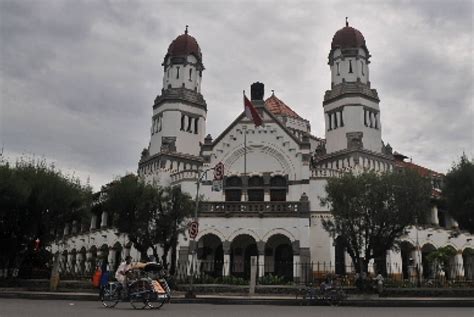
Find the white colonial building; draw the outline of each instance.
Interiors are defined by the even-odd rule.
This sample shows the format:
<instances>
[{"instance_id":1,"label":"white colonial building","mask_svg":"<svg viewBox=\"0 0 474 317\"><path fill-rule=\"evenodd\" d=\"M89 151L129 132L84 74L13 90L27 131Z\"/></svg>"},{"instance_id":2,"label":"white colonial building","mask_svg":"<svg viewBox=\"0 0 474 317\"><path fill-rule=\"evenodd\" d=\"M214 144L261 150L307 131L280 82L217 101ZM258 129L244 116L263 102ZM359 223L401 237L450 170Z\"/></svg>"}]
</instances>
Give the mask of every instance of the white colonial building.
<instances>
[{"instance_id":1,"label":"white colonial building","mask_svg":"<svg viewBox=\"0 0 474 317\"><path fill-rule=\"evenodd\" d=\"M440 247L451 246L457 253L452 259L458 270L445 273L450 277L464 277L473 279L474 247L471 234L459 231L457 224L445 210L438 210L436 202L442 175L404 160L404 156L395 152L382 142L382 120L379 95L371 84L369 75L370 55L362 33L347 25L334 34L329 55L331 82L322 102L325 116L325 137L321 138L312 135L309 121L300 116L275 95L264 98L264 85L256 82L251 86L251 99L263 120L263 126L256 127L245 115L244 111L217 137L206 136L207 103L200 91L204 68L202 52L195 38L186 32L175 39L170 45L163 61L163 88L154 101L149 145L142 153L138 170L139 176L151 183L181 186L182 190L195 197L199 177L220 162L224 163L225 173L221 188L212 181L212 171L200 181L199 192L206 198L198 205L199 232L195 240L185 237L180 240L178 248L178 263L185 268L195 249L200 269L211 275L248 277L251 256L257 256L260 276L270 273L296 279L302 275L302 264L311 264L312 270L345 273L350 267L350 259L336 239L331 238L322 226L322 220L330 215L330 211L320 206L320 198L324 197L326 180L348 172L387 171L402 167L415 169L423 176L431 178L433 185L433 208L428 220L430 225L411 229L400 250L387 252L388 271L408 278L412 268L417 266L426 278L433 272L425 260L427 254ZM100 251L107 255L109 264L114 268L125 255L138 256L125 236L116 234L114 228L108 225L107 212L93 216L89 230L79 230L76 223L65 227L62 243L54 247L75 270L92 268Z\"/></svg>"}]
</instances>

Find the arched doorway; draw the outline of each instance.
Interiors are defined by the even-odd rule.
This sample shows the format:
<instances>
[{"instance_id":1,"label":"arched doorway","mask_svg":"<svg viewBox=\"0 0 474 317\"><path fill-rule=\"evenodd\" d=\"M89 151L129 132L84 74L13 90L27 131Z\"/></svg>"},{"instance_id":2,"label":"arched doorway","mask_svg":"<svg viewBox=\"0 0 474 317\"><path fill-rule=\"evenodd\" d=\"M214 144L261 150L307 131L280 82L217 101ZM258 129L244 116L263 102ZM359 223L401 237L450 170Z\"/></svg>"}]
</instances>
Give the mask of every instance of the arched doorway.
<instances>
[{"instance_id":1,"label":"arched doorway","mask_svg":"<svg viewBox=\"0 0 474 317\"><path fill-rule=\"evenodd\" d=\"M95 245L90 248L90 259L88 259L89 261L89 272L91 273L95 272L98 263L97 262L97 248Z\"/></svg>"},{"instance_id":2,"label":"arched doorway","mask_svg":"<svg viewBox=\"0 0 474 317\"><path fill-rule=\"evenodd\" d=\"M463 257L464 275L466 280L470 281L474 280L474 249L470 248L467 248L463 250L462 257Z\"/></svg>"},{"instance_id":3,"label":"arched doorway","mask_svg":"<svg viewBox=\"0 0 474 317\"><path fill-rule=\"evenodd\" d=\"M80 259L78 264L79 266L79 271L82 275L83 274L86 272L86 260L87 252L85 248L86 247L82 247L80 251L79 252L79 259Z\"/></svg>"},{"instance_id":4,"label":"arched doorway","mask_svg":"<svg viewBox=\"0 0 474 317\"><path fill-rule=\"evenodd\" d=\"M251 236L246 234L242 234L234 238L231 244L231 252L230 256L231 260L231 273L233 276L240 277L247 279L250 277L250 260L251 256L258 256L257 246L255 239Z\"/></svg>"},{"instance_id":5,"label":"arched doorway","mask_svg":"<svg viewBox=\"0 0 474 317\"><path fill-rule=\"evenodd\" d=\"M437 263L430 262L428 259L429 254L436 251L436 247L435 247L431 244L430 243L423 245L423 246L421 250L422 254L423 277L425 279L429 279L434 278L437 272L436 271Z\"/></svg>"},{"instance_id":6,"label":"arched doorway","mask_svg":"<svg viewBox=\"0 0 474 317\"><path fill-rule=\"evenodd\" d=\"M116 242L113 248L115 253L113 255L112 263L109 263L109 269L113 272L115 272L122 261L122 251L123 249L120 243L118 242Z\"/></svg>"},{"instance_id":7,"label":"arched doorway","mask_svg":"<svg viewBox=\"0 0 474 317\"><path fill-rule=\"evenodd\" d=\"M291 241L289 238L282 234L275 234L268 239L265 246L265 274L272 274L276 276L283 277L285 280L290 281L293 279L293 251Z\"/></svg>"},{"instance_id":8,"label":"arched doorway","mask_svg":"<svg viewBox=\"0 0 474 317\"><path fill-rule=\"evenodd\" d=\"M415 252L415 247L409 242L404 240L401 244L400 248L402 261L402 273L403 279L409 279L411 276L411 271L413 268L415 263L415 259L412 258L414 250Z\"/></svg>"},{"instance_id":9,"label":"arched doorway","mask_svg":"<svg viewBox=\"0 0 474 317\"><path fill-rule=\"evenodd\" d=\"M223 249L222 242L219 237L213 234L206 234L199 239L198 244L198 248L197 257L200 262L200 272L206 274L210 276L217 277L222 276L223 264Z\"/></svg>"}]
</instances>

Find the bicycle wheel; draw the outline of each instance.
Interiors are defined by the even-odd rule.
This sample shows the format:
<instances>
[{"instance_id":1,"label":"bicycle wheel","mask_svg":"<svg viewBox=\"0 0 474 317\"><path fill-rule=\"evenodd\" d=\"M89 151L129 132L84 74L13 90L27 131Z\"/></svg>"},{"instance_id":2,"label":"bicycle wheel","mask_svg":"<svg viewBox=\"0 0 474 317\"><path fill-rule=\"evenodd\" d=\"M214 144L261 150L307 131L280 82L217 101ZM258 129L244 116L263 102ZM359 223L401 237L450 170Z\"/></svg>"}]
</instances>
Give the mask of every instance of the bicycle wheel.
<instances>
[{"instance_id":1,"label":"bicycle wheel","mask_svg":"<svg viewBox=\"0 0 474 317\"><path fill-rule=\"evenodd\" d=\"M339 293L335 290L331 290L329 294L328 295L329 304L332 306L338 306L341 302L341 297Z\"/></svg>"},{"instance_id":2,"label":"bicycle wheel","mask_svg":"<svg viewBox=\"0 0 474 317\"><path fill-rule=\"evenodd\" d=\"M104 307L111 308L115 307L120 300L120 289L119 289L117 284L115 283L109 283L109 284L103 287L100 292L100 300L101 300Z\"/></svg>"},{"instance_id":3,"label":"bicycle wheel","mask_svg":"<svg viewBox=\"0 0 474 317\"><path fill-rule=\"evenodd\" d=\"M148 293L150 293L150 289L149 284L146 280L138 280L130 286L129 290L130 298L130 302L131 306L135 309L144 309L148 307L150 307L149 304L149 298Z\"/></svg>"}]
</instances>

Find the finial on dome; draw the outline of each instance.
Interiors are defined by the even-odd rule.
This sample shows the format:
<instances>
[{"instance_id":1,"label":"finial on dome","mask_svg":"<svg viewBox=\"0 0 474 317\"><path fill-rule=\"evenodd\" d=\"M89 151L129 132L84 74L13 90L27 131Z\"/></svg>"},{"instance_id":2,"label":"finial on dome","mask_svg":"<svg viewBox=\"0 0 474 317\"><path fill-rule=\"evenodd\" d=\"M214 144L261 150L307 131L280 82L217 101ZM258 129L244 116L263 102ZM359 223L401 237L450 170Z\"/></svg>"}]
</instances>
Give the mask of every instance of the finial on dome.
<instances>
[{"instance_id":1,"label":"finial on dome","mask_svg":"<svg viewBox=\"0 0 474 317\"><path fill-rule=\"evenodd\" d=\"M348 21L348 17L345 17L346 23L346 27L350 26L349 25Z\"/></svg>"},{"instance_id":2,"label":"finial on dome","mask_svg":"<svg viewBox=\"0 0 474 317\"><path fill-rule=\"evenodd\" d=\"M273 97L274 95L274 90L273 89L271 90Z\"/></svg>"},{"instance_id":3,"label":"finial on dome","mask_svg":"<svg viewBox=\"0 0 474 317\"><path fill-rule=\"evenodd\" d=\"M188 27L190 26L186 25L185 28L185 34L188 34Z\"/></svg>"}]
</instances>

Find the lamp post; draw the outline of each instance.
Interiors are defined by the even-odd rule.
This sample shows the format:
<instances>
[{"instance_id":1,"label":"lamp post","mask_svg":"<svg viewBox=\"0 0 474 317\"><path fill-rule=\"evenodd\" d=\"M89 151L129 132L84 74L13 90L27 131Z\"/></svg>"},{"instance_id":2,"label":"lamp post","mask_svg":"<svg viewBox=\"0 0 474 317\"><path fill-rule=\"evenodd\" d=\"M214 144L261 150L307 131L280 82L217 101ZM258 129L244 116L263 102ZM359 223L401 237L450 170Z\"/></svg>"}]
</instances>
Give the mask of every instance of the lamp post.
<instances>
[{"instance_id":1,"label":"lamp post","mask_svg":"<svg viewBox=\"0 0 474 317\"><path fill-rule=\"evenodd\" d=\"M191 241L192 249L192 253L190 272L190 287L188 291L185 295L186 298L195 298L196 296L194 292L193 282L194 276L194 267L197 250L196 236L193 236ZM196 192L194 218L194 222L198 223L199 196L200 184L204 176L206 176L208 171L215 169L213 168L209 168L201 172L198 171L198 178L196 184Z\"/></svg>"}]
</instances>

